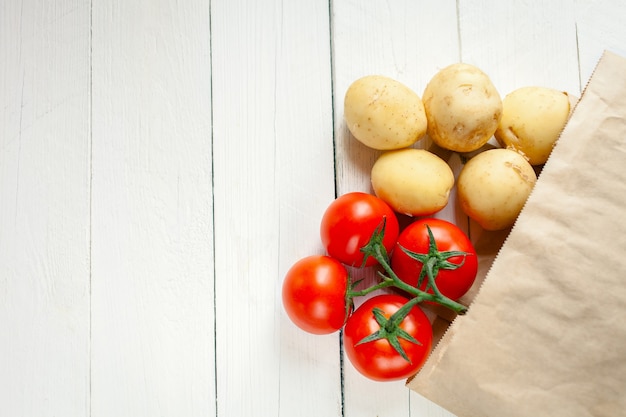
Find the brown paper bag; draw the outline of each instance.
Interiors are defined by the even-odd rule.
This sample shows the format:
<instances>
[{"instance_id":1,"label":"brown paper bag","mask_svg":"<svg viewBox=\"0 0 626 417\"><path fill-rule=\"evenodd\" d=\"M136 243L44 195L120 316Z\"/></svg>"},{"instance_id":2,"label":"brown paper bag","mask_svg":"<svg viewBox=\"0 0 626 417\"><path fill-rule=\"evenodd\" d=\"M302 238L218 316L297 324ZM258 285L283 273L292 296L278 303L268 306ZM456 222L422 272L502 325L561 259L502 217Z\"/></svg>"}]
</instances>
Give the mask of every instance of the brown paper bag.
<instances>
[{"instance_id":1,"label":"brown paper bag","mask_svg":"<svg viewBox=\"0 0 626 417\"><path fill-rule=\"evenodd\" d=\"M461 417L538 417L626 416L626 59L605 51L521 214L489 271L467 314L454 320L421 371L407 383L410 388Z\"/></svg>"}]
</instances>

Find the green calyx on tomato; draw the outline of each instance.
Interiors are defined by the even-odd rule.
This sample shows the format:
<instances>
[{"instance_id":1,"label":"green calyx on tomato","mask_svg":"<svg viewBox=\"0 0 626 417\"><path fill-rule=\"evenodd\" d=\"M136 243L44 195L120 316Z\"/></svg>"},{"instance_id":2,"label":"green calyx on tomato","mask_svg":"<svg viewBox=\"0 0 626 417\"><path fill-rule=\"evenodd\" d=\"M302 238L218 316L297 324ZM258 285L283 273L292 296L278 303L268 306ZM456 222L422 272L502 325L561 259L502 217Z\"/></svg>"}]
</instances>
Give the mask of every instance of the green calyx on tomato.
<instances>
[{"instance_id":1,"label":"green calyx on tomato","mask_svg":"<svg viewBox=\"0 0 626 417\"><path fill-rule=\"evenodd\" d=\"M433 334L432 327L428 318L415 302L403 296L395 294L379 294L365 300L348 319L344 331L344 347L346 355L350 361L359 372L368 378L379 381L388 381L406 378L416 373L426 360L431 350Z\"/></svg>"},{"instance_id":2,"label":"green calyx on tomato","mask_svg":"<svg viewBox=\"0 0 626 417\"><path fill-rule=\"evenodd\" d=\"M387 340L391 346L395 349L399 355L408 362L412 362L409 358L399 342L399 337L415 344L422 345L419 341L404 329L399 326L410 311L418 302L419 298L414 298L404 304L401 308L388 318L386 317L381 309L377 307L373 308L372 312L376 321L379 325L380 329L359 341L357 345L383 339Z\"/></svg>"},{"instance_id":3,"label":"green calyx on tomato","mask_svg":"<svg viewBox=\"0 0 626 417\"><path fill-rule=\"evenodd\" d=\"M463 252L455 251L451 254L444 252L439 252L432 237L431 249L427 255L441 262L427 261L435 264L436 268L431 268L429 282L432 292L406 283L395 273L391 266L389 255L385 247L382 243L385 232L385 218L380 225L375 230L367 244L361 248L366 260L370 257L374 258L380 265L384 272L378 272L381 282L364 290L356 292L351 292L350 297L366 295L376 290L388 287L394 287L404 291L417 298L416 303L423 301L428 301L436 303L448 308L459 314L466 314L467 307L448 297L440 292L437 287L433 273L435 269L453 268L455 264L451 263L449 267L444 261L452 256L467 255ZM415 254L419 257L423 254ZM428 269L425 273L428 275Z\"/></svg>"},{"instance_id":4,"label":"green calyx on tomato","mask_svg":"<svg viewBox=\"0 0 626 417\"><path fill-rule=\"evenodd\" d=\"M470 289L476 278L478 270L478 259L476 255L476 251L467 235L456 225L443 219L431 218L425 218L414 221L403 230L398 237L396 246L391 254L391 267L397 276L405 283L428 292L438 292L453 300L458 300Z\"/></svg>"},{"instance_id":5,"label":"green calyx on tomato","mask_svg":"<svg viewBox=\"0 0 626 417\"><path fill-rule=\"evenodd\" d=\"M424 278L427 278L426 289L432 289L437 295L442 295L435 283L435 279L440 270L456 270L464 265L466 258L469 254L461 251L439 251L432 231L429 225L425 225L429 236L429 248L428 253L417 253L409 250L401 246L400 247L408 256L422 263L423 266L418 277L418 282L417 287L423 286ZM459 264L450 262L449 258L460 256L463 258Z\"/></svg>"},{"instance_id":6,"label":"green calyx on tomato","mask_svg":"<svg viewBox=\"0 0 626 417\"><path fill-rule=\"evenodd\" d=\"M377 284L357 292L353 291L354 283L348 289L348 299L366 295L376 290L388 287L394 287L402 290L414 296L388 318L380 308L374 307L371 312L379 328L356 342L354 347L350 347L352 362L360 361L353 351L360 345L384 340L405 362L412 365L412 361L406 353L400 340L403 339L413 345L420 345L419 341L410 333L403 329L401 325L409 314L414 314L413 310L421 301L429 301L437 303L451 309L459 314L465 314L467 307L447 297L438 290L435 278L439 270L453 270L463 265L467 253L462 251L446 251L440 252L437 248L436 242L430 227L426 225L428 233L429 248L428 252L423 254L408 251L409 256L423 263L424 267L420 273L417 286L410 285L400 279L391 267L388 253L382 242L385 231L385 219L375 230L367 244L361 248L365 258L372 257L379 263L384 272L378 272L381 281ZM372 377L366 365L360 365L359 370L367 376ZM449 258L463 256L462 261L458 264L450 262ZM423 288L419 288L424 277L428 277L428 284ZM373 379L391 379L378 375ZM347 324L355 320L354 315L348 319ZM419 367L426 359L420 358ZM415 372L418 367L411 367Z\"/></svg>"}]
</instances>

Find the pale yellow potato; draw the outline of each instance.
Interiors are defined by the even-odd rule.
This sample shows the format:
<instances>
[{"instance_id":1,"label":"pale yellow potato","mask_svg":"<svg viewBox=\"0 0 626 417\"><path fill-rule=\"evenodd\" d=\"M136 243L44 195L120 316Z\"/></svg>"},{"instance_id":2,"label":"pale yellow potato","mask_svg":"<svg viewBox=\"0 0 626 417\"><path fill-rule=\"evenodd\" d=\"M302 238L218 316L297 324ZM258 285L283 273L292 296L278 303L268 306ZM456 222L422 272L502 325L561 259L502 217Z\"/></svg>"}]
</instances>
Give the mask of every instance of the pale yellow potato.
<instances>
[{"instance_id":1,"label":"pale yellow potato","mask_svg":"<svg viewBox=\"0 0 626 417\"><path fill-rule=\"evenodd\" d=\"M353 82L346 91L344 103L344 119L349 130L354 137L367 146L379 150L388 150L409 147L425 136L427 122L422 101L418 94L405 85L391 78L379 75L368 75Z\"/></svg>"},{"instance_id":2,"label":"pale yellow potato","mask_svg":"<svg viewBox=\"0 0 626 417\"><path fill-rule=\"evenodd\" d=\"M457 197L464 212L486 230L501 230L513 225L535 185L537 179L534 169L522 155L515 151L503 148L495 148L480 153L470 159L462 169L457 180Z\"/></svg>"},{"instance_id":3,"label":"pale yellow potato","mask_svg":"<svg viewBox=\"0 0 626 417\"><path fill-rule=\"evenodd\" d=\"M372 186L376 195L391 206L396 212L413 216L430 215L444 208L448 202L450 192L454 184L454 175L448 164L442 159L427 150L410 148L388 151L379 156L373 166L371 173Z\"/></svg>"},{"instance_id":4,"label":"pale yellow potato","mask_svg":"<svg viewBox=\"0 0 626 417\"><path fill-rule=\"evenodd\" d=\"M503 100L503 114L494 135L500 145L516 150L526 156L531 165L540 165L546 162L558 138L568 119L570 112L570 99L567 93L549 88L529 86L520 88L508 94Z\"/></svg>"},{"instance_id":5,"label":"pale yellow potato","mask_svg":"<svg viewBox=\"0 0 626 417\"><path fill-rule=\"evenodd\" d=\"M472 65L463 63L456 63L442 69L429 81L422 96L428 124L427 129L428 134L435 143L443 148L459 152L471 152L483 146L493 135L498 125L502 112L502 99L488 76L478 68Z\"/></svg>"}]
</instances>

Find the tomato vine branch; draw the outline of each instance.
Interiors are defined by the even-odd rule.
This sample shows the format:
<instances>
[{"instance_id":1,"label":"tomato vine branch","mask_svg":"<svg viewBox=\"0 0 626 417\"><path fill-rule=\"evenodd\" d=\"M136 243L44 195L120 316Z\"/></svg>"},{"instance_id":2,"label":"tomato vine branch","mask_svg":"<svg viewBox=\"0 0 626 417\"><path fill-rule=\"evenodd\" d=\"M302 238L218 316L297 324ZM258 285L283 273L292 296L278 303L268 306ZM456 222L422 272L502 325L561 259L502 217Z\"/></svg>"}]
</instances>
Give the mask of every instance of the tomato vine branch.
<instances>
[{"instance_id":1,"label":"tomato vine branch","mask_svg":"<svg viewBox=\"0 0 626 417\"><path fill-rule=\"evenodd\" d=\"M455 269L463 265L464 260L458 264L451 263L448 259L455 256L466 256L466 252L456 251L438 251L431 229L427 226L429 237L429 252L425 254L415 253L402 248L409 256L421 262L423 265L417 287L404 283L395 273L390 264L389 256L383 244L383 239L385 228L385 218L382 223L373 233L369 241L361 250L365 254L364 261L369 257L376 259L385 273L378 273L382 280L380 283L354 294L355 295L365 295L375 290L393 286L410 294L422 301L430 301L444 306L461 315L466 313L467 307L443 295L438 289L435 282L436 275L440 269ZM425 276L428 280L428 288L432 289L432 293L419 289L420 285Z\"/></svg>"},{"instance_id":2,"label":"tomato vine branch","mask_svg":"<svg viewBox=\"0 0 626 417\"><path fill-rule=\"evenodd\" d=\"M354 304L353 298L366 295L374 291L390 287L395 287L413 296L409 301L388 318L384 316L383 311L377 307L371 311L380 329L359 341L357 345L382 339L386 339L402 358L410 362L408 357L401 344L399 339L404 339L412 343L419 344L421 343L399 326L414 306L424 301L430 301L448 308L460 315L467 313L467 307L443 295L437 287L435 280L440 270L445 269L453 270L463 266L468 253L460 251L439 251L432 230L426 225L429 237L429 248L427 253L417 253L400 246L408 256L423 264L416 286L409 285L400 279L391 267L389 255L383 243L386 220L384 217L380 226L376 228L367 244L360 249L364 254L363 267L369 257L376 259L382 269L377 272L380 279L378 283L359 291L354 291L354 287L362 281L350 282L346 294L346 318ZM462 261L457 264L450 262L449 258L463 256ZM428 279L424 290L420 289L425 279Z\"/></svg>"}]
</instances>

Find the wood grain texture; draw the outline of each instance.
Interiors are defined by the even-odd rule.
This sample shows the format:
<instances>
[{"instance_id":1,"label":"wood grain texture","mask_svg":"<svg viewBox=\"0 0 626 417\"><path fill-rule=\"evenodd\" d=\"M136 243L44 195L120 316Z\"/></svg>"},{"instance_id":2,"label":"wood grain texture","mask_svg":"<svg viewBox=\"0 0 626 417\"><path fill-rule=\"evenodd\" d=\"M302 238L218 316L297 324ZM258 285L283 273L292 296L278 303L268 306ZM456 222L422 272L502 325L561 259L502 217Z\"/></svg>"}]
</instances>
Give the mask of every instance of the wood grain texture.
<instances>
[{"instance_id":1,"label":"wood grain texture","mask_svg":"<svg viewBox=\"0 0 626 417\"><path fill-rule=\"evenodd\" d=\"M319 236L319 224L324 209L334 196L333 145L329 15L328 3L324 1L247 1L214 1L212 7L214 128L215 246L216 280L218 415L230 416L259 415L304 416L313 413L320 415L341 415L341 397L339 343L338 335L316 337L304 334L291 323L283 312L281 298L282 277L298 258L322 252Z\"/></svg>"},{"instance_id":2,"label":"wood grain texture","mask_svg":"<svg viewBox=\"0 0 626 417\"><path fill-rule=\"evenodd\" d=\"M42 1L8 1L0 6L0 242L0 406L2 415L19 416L52 415L79 416L89 413L89 307L89 128L89 2L58 1L55 5Z\"/></svg>"},{"instance_id":3,"label":"wood grain texture","mask_svg":"<svg viewBox=\"0 0 626 417\"><path fill-rule=\"evenodd\" d=\"M210 47L209 4L201 1L178 2L145 0L93 2L92 82L93 120L92 193L92 309L91 314L92 416L203 416L215 414L213 260L210 67Z\"/></svg>"},{"instance_id":4,"label":"wood grain texture","mask_svg":"<svg viewBox=\"0 0 626 417\"><path fill-rule=\"evenodd\" d=\"M608 0L596 0L592 1L574 0L577 40L577 46L580 69L580 80L581 90L585 87L604 50L608 50L619 55L626 56L626 29L623 22L626 17L626 3Z\"/></svg>"},{"instance_id":5,"label":"wood grain texture","mask_svg":"<svg viewBox=\"0 0 626 417\"><path fill-rule=\"evenodd\" d=\"M604 48L626 56L626 8L620 0L499 2L494 0L439 1L275 0L132 0L4 0L0 6L0 412L8 416L120 417L187 416L398 416L453 417L449 412L406 388L403 381L381 385L363 378L342 356L339 334L313 337L295 328L281 308L281 279L296 259L322 252L318 227L324 210L336 195L352 191L371 191L369 172L378 154L353 140L343 122L343 96L350 83L360 76L377 73L401 80L421 95L429 79L443 66L462 60L485 69L502 95L522 85L545 85L580 95ZM439 215L449 218L460 218L453 206ZM373 273L360 271L354 276L373 279ZM473 238L485 238L473 224ZM427 139L415 146L430 147Z\"/></svg>"},{"instance_id":6,"label":"wood grain texture","mask_svg":"<svg viewBox=\"0 0 626 417\"><path fill-rule=\"evenodd\" d=\"M576 25L574 1L537 1L509 3L477 0L459 2L461 47L461 59L465 62L476 65L486 71L503 97L515 89L526 86L543 86L563 90L575 95L579 94L579 73L577 53Z\"/></svg>"}]
</instances>

